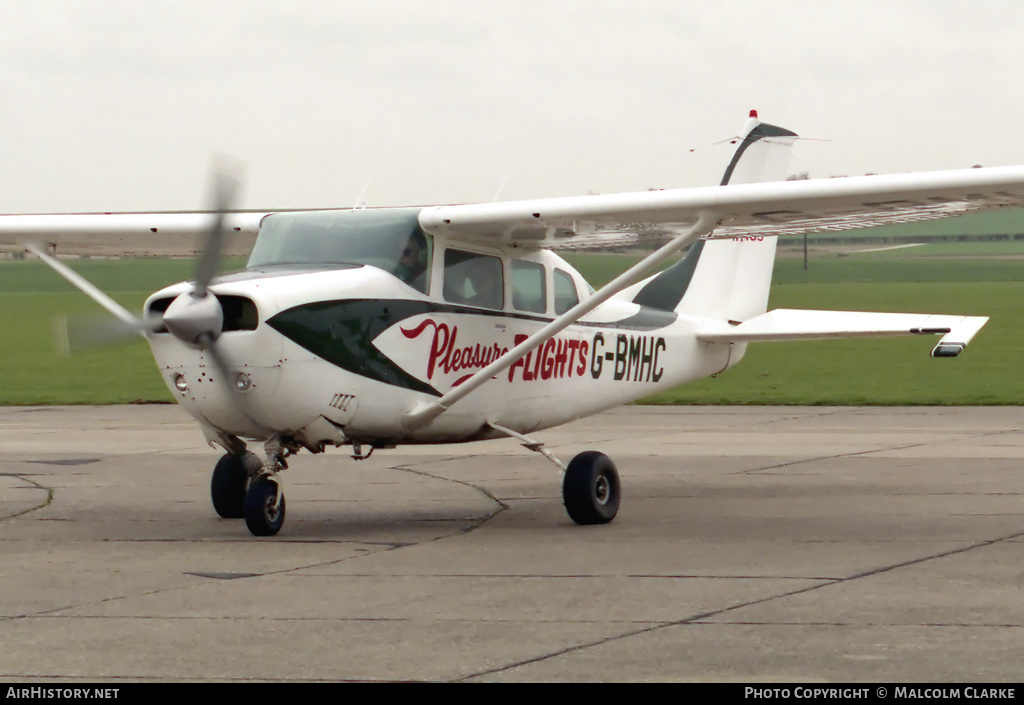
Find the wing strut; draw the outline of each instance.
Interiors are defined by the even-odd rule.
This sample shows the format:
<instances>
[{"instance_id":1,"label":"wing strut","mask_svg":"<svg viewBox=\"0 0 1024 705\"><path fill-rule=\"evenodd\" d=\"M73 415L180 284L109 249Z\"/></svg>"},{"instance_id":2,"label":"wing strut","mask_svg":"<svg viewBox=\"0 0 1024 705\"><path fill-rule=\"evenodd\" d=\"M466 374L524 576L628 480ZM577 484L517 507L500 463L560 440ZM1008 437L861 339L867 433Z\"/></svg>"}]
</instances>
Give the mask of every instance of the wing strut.
<instances>
[{"instance_id":1,"label":"wing strut","mask_svg":"<svg viewBox=\"0 0 1024 705\"><path fill-rule=\"evenodd\" d=\"M510 351L476 373L464 382L439 398L431 402L420 402L406 412L402 420L403 425L411 431L425 426L487 381L513 364L516 360L530 352L619 292L646 277L661 263L699 238L710 233L719 224L719 217L711 211L702 210L693 226L632 267L589 297L556 318Z\"/></svg>"},{"instance_id":2,"label":"wing strut","mask_svg":"<svg viewBox=\"0 0 1024 705\"><path fill-rule=\"evenodd\" d=\"M491 422L486 424L491 428L510 437L520 441L523 446L529 450L542 454L551 462L559 468L563 474L566 470L566 466L555 456L551 452L544 448L544 444L534 440L525 435Z\"/></svg>"}]
</instances>

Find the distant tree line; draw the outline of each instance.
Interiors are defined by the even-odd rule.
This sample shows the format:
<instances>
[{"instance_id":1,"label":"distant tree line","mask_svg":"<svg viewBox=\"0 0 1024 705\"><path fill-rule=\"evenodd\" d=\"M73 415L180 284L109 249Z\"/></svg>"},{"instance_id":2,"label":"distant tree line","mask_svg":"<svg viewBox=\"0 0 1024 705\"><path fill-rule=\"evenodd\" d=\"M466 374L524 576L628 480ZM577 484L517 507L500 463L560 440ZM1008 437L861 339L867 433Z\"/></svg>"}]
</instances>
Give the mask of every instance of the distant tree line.
<instances>
[{"instance_id":1,"label":"distant tree line","mask_svg":"<svg viewBox=\"0 0 1024 705\"><path fill-rule=\"evenodd\" d=\"M846 235L838 233L833 235L821 235L811 234L810 238L814 244L855 244L859 243L874 244L919 244L945 242L971 242L1016 241L1024 240L1024 233L981 234L969 235L965 234L957 235L941 235L925 236L921 235L905 236Z\"/></svg>"}]
</instances>

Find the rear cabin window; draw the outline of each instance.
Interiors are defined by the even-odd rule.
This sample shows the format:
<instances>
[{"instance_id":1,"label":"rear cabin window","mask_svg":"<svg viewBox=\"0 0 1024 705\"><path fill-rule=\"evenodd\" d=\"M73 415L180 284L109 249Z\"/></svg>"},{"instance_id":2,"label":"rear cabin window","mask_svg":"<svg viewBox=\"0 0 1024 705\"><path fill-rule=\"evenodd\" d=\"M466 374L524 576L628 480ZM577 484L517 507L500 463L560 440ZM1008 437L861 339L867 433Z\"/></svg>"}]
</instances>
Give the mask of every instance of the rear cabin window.
<instances>
[{"instance_id":1,"label":"rear cabin window","mask_svg":"<svg viewBox=\"0 0 1024 705\"><path fill-rule=\"evenodd\" d=\"M546 277L544 265L538 263L521 260L512 260L511 265L512 289L512 301L515 310L538 313L545 313L547 308Z\"/></svg>"},{"instance_id":2,"label":"rear cabin window","mask_svg":"<svg viewBox=\"0 0 1024 705\"><path fill-rule=\"evenodd\" d=\"M446 249L444 259L444 278L443 295L445 300L453 303L492 309L502 309L504 305L504 284L501 258L452 249Z\"/></svg>"},{"instance_id":3,"label":"rear cabin window","mask_svg":"<svg viewBox=\"0 0 1024 705\"><path fill-rule=\"evenodd\" d=\"M560 314L564 313L580 302L579 298L573 278L568 273L555 268L554 277L555 313Z\"/></svg>"}]
</instances>

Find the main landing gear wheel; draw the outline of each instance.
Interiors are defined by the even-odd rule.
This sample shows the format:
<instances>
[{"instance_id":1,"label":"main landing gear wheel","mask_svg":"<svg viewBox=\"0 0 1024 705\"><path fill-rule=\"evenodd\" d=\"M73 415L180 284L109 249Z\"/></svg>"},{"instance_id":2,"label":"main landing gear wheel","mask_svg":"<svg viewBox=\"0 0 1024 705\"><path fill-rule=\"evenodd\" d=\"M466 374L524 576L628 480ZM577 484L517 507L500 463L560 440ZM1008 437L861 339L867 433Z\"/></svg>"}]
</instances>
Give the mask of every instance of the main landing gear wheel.
<instances>
[{"instance_id":1,"label":"main landing gear wheel","mask_svg":"<svg viewBox=\"0 0 1024 705\"><path fill-rule=\"evenodd\" d=\"M578 524L584 525L608 523L614 519L619 508L621 496L619 478L616 467L609 457L597 451L586 451L574 457L570 462L563 477L563 501L570 518Z\"/></svg>"},{"instance_id":2,"label":"main landing gear wheel","mask_svg":"<svg viewBox=\"0 0 1024 705\"><path fill-rule=\"evenodd\" d=\"M272 536L278 533L283 524L285 516L285 498L283 492L278 483L268 475L263 475L254 479L245 495L244 516L248 528L254 536Z\"/></svg>"},{"instance_id":3,"label":"main landing gear wheel","mask_svg":"<svg viewBox=\"0 0 1024 705\"><path fill-rule=\"evenodd\" d=\"M211 497L214 508L218 515L224 518L243 518L247 483L249 474L246 465L254 461L261 464L256 455L247 451L241 456L228 453L221 457L214 468L211 481Z\"/></svg>"}]
</instances>

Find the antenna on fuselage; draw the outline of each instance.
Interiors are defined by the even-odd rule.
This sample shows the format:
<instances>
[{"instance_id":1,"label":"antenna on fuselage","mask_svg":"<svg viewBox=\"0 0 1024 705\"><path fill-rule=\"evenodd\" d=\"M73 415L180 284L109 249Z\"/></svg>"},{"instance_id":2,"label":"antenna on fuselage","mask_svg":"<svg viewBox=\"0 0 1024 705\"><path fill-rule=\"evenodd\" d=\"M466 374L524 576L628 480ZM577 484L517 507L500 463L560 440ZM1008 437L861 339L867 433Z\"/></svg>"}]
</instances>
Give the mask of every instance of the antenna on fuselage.
<instances>
[{"instance_id":1,"label":"antenna on fuselage","mask_svg":"<svg viewBox=\"0 0 1024 705\"><path fill-rule=\"evenodd\" d=\"M492 203L497 201L500 194L507 182L516 165L515 159L513 160L508 169L497 191L492 199Z\"/></svg>"},{"instance_id":2,"label":"antenna on fuselage","mask_svg":"<svg viewBox=\"0 0 1024 705\"><path fill-rule=\"evenodd\" d=\"M364 196L369 187L372 180L372 176L367 179L367 180L356 201L353 207L353 210L366 208L366 204L363 199Z\"/></svg>"}]
</instances>

